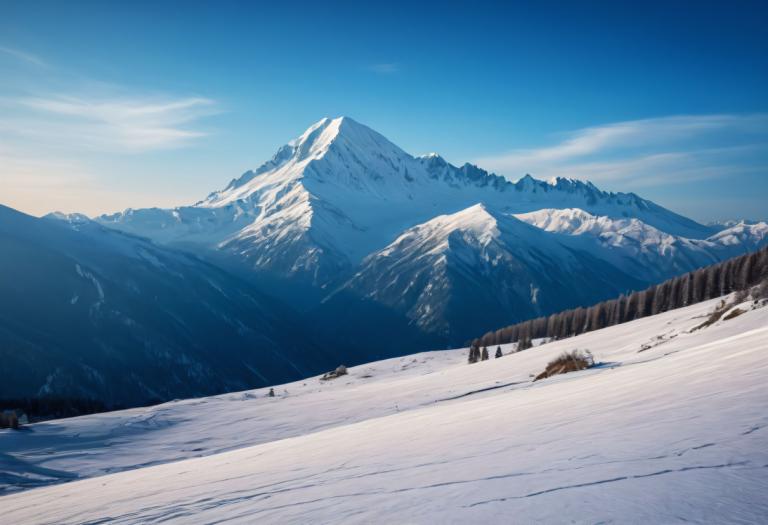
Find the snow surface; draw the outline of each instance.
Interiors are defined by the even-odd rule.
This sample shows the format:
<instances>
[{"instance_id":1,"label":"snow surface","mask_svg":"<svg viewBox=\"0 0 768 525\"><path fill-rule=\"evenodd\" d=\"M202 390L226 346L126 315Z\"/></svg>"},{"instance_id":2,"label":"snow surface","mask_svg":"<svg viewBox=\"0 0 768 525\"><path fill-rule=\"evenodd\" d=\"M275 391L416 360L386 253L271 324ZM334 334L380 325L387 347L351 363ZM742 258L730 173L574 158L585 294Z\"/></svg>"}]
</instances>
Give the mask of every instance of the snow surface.
<instances>
[{"instance_id":1,"label":"snow surface","mask_svg":"<svg viewBox=\"0 0 768 525\"><path fill-rule=\"evenodd\" d=\"M275 388L275 398L260 390L168 403L158 406L37 424L22 432L0 431L0 470L7 488L80 479L2 496L0 523L156 523L160 522L321 523L335 522L440 523L493 522L765 523L768 519L768 454L767 439L768 309L743 304L744 314L695 331L720 301L715 300L467 366L466 349L425 353L349 368L349 375L323 383L317 377ZM530 378L563 350L589 349L601 364L595 368L533 383Z\"/></svg>"}]
</instances>

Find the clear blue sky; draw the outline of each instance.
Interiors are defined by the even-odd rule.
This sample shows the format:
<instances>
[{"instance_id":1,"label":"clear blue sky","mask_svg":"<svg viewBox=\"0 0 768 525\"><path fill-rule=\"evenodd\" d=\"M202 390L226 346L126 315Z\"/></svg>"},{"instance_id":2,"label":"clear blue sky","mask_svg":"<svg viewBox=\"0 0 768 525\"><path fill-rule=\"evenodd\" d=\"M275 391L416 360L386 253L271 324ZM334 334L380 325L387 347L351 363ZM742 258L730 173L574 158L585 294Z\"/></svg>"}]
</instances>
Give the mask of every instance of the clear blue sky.
<instances>
[{"instance_id":1,"label":"clear blue sky","mask_svg":"<svg viewBox=\"0 0 768 525\"><path fill-rule=\"evenodd\" d=\"M299 2L38 2L0 1L0 202L37 214L56 209L94 213L152 205L167 206L193 202L270 157L278 147L324 116L348 115L374 128L414 155L436 150L453 163L473 162L514 179L528 172L540 178L559 175L590 179L604 189L635 192L702 221L734 217L766 218L768 209L768 2L519 2L510 7L495 3Z\"/></svg>"}]
</instances>

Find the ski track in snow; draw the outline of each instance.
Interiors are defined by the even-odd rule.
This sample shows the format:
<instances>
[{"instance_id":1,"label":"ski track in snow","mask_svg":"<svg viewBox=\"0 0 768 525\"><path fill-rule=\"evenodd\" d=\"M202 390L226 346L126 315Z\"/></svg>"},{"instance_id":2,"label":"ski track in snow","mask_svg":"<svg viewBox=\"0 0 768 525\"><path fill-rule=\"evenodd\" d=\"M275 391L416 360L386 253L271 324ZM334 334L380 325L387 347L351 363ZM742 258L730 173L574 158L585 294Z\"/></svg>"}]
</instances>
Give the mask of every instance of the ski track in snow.
<instances>
[{"instance_id":1,"label":"ski track in snow","mask_svg":"<svg viewBox=\"0 0 768 525\"><path fill-rule=\"evenodd\" d=\"M0 485L5 487L0 523L360 523L572 522L672 523L760 523L768 521L768 454L767 439L768 306L690 333L718 303L719 299L467 366L466 349L423 353L349 368L349 375L325 383L313 378L277 387L274 399L263 389L37 424L22 432L0 431ZM589 349L604 366L531 383L530 375L540 372L551 358L571 348ZM665 344L642 350L645 342L666 333Z\"/></svg>"}]
</instances>

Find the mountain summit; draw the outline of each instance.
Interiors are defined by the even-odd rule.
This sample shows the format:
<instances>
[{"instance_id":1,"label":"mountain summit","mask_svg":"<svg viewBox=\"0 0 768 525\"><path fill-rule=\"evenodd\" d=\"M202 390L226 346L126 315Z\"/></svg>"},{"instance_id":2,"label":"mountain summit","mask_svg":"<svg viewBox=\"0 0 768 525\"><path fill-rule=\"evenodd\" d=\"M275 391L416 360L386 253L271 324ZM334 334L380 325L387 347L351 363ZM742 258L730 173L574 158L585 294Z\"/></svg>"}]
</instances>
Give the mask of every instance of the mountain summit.
<instances>
[{"instance_id":1,"label":"mountain summit","mask_svg":"<svg viewBox=\"0 0 768 525\"><path fill-rule=\"evenodd\" d=\"M232 180L227 187L210 195L198 205L219 207L248 198L263 191L265 187L278 183L286 184L302 179L315 179L324 183L331 177L340 177L343 184L361 186L364 181L363 174L372 172L377 162L396 164L407 154L378 133L348 117L324 118L308 128L302 135L280 148L272 158L254 171L248 171L238 178Z\"/></svg>"}]
</instances>

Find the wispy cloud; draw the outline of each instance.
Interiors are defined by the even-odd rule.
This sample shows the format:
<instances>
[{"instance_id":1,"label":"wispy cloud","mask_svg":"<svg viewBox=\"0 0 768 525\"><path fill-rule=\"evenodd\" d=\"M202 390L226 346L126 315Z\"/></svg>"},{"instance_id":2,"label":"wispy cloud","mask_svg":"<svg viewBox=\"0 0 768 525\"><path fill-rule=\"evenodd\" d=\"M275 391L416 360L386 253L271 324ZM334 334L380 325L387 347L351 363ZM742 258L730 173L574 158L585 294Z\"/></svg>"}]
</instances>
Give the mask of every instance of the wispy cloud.
<instances>
[{"instance_id":1,"label":"wispy cloud","mask_svg":"<svg viewBox=\"0 0 768 525\"><path fill-rule=\"evenodd\" d=\"M0 118L0 136L13 133L17 137L43 141L48 144L74 146L79 149L130 153L181 147L200 137L204 137L207 133L194 126L200 118L216 112L216 104L210 99L195 97L172 98L168 97L82 95L60 95L28 96L0 99L1 104L12 111L12 116Z\"/></svg>"},{"instance_id":2,"label":"wispy cloud","mask_svg":"<svg viewBox=\"0 0 768 525\"><path fill-rule=\"evenodd\" d=\"M44 60L33 54L28 52L8 47L0 46L0 53L18 60L41 67L46 67L49 65Z\"/></svg>"},{"instance_id":3,"label":"wispy cloud","mask_svg":"<svg viewBox=\"0 0 768 525\"><path fill-rule=\"evenodd\" d=\"M367 65L365 69L374 73L382 75L387 75L397 73L399 70L399 65L396 63L374 63L374 64Z\"/></svg>"},{"instance_id":4,"label":"wispy cloud","mask_svg":"<svg viewBox=\"0 0 768 525\"><path fill-rule=\"evenodd\" d=\"M31 213L41 214L56 209L94 213L117 209L130 205L152 204L157 197L137 192L131 181L116 175L123 165L139 155L199 145L210 133L203 118L220 112L218 103L210 98L152 91L109 84L51 65L35 55L16 49L0 47L0 62L12 81L0 83L0 201Z\"/></svg>"},{"instance_id":5,"label":"wispy cloud","mask_svg":"<svg viewBox=\"0 0 768 525\"><path fill-rule=\"evenodd\" d=\"M514 179L526 173L531 173L541 177L561 176L599 181L624 180L636 186L657 184L661 181L669 183L682 182L698 178L718 177L756 169L754 162L745 163L745 158L764 155L768 143L768 114L732 115L728 114L693 116L677 116L621 122L585 128L566 134L564 138L554 144L537 148L519 149L498 155L475 159L478 164Z\"/></svg>"}]
</instances>

